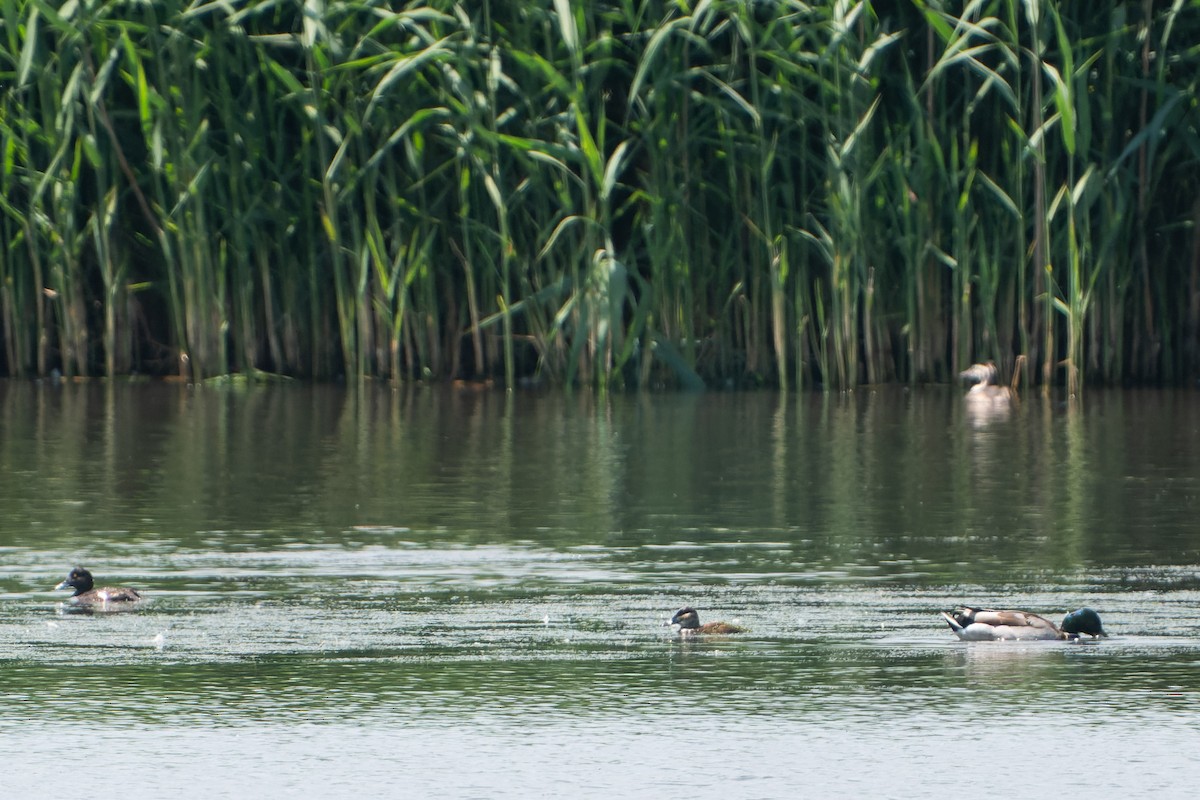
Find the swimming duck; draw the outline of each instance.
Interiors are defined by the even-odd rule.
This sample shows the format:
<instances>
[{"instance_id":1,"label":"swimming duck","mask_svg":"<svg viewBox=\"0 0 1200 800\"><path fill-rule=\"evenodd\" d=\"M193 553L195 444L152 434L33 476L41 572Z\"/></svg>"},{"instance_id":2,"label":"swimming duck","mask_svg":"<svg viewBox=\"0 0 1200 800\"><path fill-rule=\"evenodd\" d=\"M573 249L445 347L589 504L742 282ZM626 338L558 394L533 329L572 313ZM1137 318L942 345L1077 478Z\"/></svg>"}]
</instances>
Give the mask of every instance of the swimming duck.
<instances>
[{"instance_id":1,"label":"swimming duck","mask_svg":"<svg viewBox=\"0 0 1200 800\"><path fill-rule=\"evenodd\" d=\"M131 587L94 589L93 575L87 570L81 567L76 567L71 570L66 579L55 587L57 589L72 588L76 589L70 600L75 604L89 606L105 606L116 603L126 604L140 601L143 597Z\"/></svg>"},{"instance_id":2,"label":"swimming duck","mask_svg":"<svg viewBox=\"0 0 1200 800\"><path fill-rule=\"evenodd\" d=\"M1084 634L1094 637L1108 636L1102 627L1099 615L1090 608L1081 608L1066 615L1060 627L1034 613L1012 610L993 610L964 607L957 607L953 612L940 612L955 634L963 641L1021 640L1076 640Z\"/></svg>"},{"instance_id":3,"label":"swimming duck","mask_svg":"<svg viewBox=\"0 0 1200 800\"><path fill-rule=\"evenodd\" d=\"M993 362L986 362L973 365L959 374L960 378L974 383L965 395L967 400L973 402L981 401L1001 405L1011 404L1015 396L1014 388L998 385L998 370Z\"/></svg>"},{"instance_id":4,"label":"swimming duck","mask_svg":"<svg viewBox=\"0 0 1200 800\"><path fill-rule=\"evenodd\" d=\"M701 625L696 609L689 607L685 607L676 612L669 623L678 626L680 634L684 636L701 635L724 635L741 633L745 632L745 628L726 622L712 622Z\"/></svg>"}]
</instances>

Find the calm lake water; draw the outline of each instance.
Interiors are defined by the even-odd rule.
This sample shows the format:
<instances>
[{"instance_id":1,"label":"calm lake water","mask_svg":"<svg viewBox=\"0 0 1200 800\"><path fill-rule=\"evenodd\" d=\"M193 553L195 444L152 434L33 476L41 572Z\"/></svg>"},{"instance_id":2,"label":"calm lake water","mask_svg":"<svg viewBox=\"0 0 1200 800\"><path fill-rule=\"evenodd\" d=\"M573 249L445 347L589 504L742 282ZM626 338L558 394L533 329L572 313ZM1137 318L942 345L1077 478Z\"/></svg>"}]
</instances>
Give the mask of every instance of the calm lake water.
<instances>
[{"instance_id":1,"label":"calm lake water","mask_svg":"<svg viewBox=\"0 0 1200 800\"><path fill-rule=\"evenodd\" d=\"M619 396L610 398L369 386L361 390L285 385L251 389L142 385L0 383L0 796L173 796L185 788L208 797L657 797L661 798L1193 796L1200 763L1200 394L1090 391L1078 409L1030 395L1011 415L979 416L952 387L867 389L843 396L771 393ZM1092 643L959 643L937 613L962 602L1034 609L1056 619L1084 603L1098 609L1112 638ZM55 586L75 563L91 568L101 585L135 585L150 599L137 612L91 616L65 612ZM702 620L738 620L750 632L736 637L681 642L664 623L685 603L699 607Z\"/></svg>"}]
</instances>

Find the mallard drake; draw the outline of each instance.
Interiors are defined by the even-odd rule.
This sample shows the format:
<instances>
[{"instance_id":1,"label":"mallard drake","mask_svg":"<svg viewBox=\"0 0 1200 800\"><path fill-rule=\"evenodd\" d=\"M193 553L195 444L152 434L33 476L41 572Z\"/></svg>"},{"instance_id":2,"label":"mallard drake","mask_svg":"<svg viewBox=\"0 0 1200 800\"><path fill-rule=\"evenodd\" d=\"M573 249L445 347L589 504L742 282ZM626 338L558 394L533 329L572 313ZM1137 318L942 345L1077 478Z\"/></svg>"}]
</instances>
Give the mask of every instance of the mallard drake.
<instances>
[{"instance_id":1,"label":"mallard drake","mask_svg":"<svg viewBox=\"0 0 1200 800\"><path fill-rule=\"evenodd\" d=\"M1061 627L1034 613L1012 610L991 610L961 606L950 612L940 612L959 639L967 641L1018 640L1074 640L1085 634L1094 637L1107 636L1102 627L1099 615L1090 608L1081 608L1066 615Z\"/></svg>"},{"instance_id":2,"label":"mallard drake","mask_svg":"<svg viewBox=\"0 0 1200 800\"><path fill-rule=\"evenodd\" d=\"M743 633L746 629L728 622L712 622L701 625L697 611L691 607L685 607L676 612L669 623L674 626L678 626L680 635L686 636L697 635L725 635Z\"/></svg>"},{"instance_id":3,"label":"mallard drake","mask_svg":"<svg viewBox=\"0 0 1200 800\"><path fill-rule=\"evenodd\" d=\"M66 579L54 587L58 590L69 588L76 589L70 599L74 604L84 606L106 606L110 604L126 604L139 601L143 598L136 590L127 587L95 589L93 577L89 571L81 567L76 567L71 570Z\"/></svg>"}]
</instances>

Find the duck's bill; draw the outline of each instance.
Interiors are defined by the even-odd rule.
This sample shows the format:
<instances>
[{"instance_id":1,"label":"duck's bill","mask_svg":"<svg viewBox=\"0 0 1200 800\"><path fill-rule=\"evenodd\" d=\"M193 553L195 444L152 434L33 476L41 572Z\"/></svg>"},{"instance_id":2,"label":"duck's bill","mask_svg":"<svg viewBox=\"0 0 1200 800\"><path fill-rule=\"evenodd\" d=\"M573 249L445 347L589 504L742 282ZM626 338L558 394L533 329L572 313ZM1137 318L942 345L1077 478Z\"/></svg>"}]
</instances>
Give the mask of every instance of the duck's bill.
<instances>
[{"instance_id":1,"label":"duck's bill","mask_svg":"<svg viewBox=\"0 0 1200 800\"><path fill-rule=\"evenodd\" d=\"M72 588L65 579L55 587L55 590L60 590L68 588Z\"/></svg>"}]
</instances>

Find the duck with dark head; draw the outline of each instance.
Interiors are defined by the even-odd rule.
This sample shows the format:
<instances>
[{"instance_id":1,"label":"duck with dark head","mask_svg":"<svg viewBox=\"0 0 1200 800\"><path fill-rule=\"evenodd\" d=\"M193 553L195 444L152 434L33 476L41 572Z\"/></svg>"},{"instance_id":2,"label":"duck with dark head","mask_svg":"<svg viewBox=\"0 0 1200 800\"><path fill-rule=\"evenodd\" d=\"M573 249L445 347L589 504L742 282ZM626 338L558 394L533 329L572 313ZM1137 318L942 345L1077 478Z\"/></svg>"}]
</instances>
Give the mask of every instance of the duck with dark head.
<instances>
[{"instance_id":1,"label":"duck with dark head","mask_svg":"<svg viewBox=\"0 0 1200 800\"><path fill-rule=\"evenodd\" d=\"M1093 609L1085 607L1067 614L1060 627L1044 617L1028 612L1013 610L994 610L961 606L950 612L941 612L942 616L959 639L966 641L1029 640L1076 640L1085 635L1095 637L1107 637L1098 614Z\"/></svg>"},{"instance_id":2,"label":"duck with dark head","mask_svg":"<svg viewBox=\"0 0 1200 800\"><path fill-rule=\"evenodd\" d=\"M669 624L678 627L680 636L709 635L726 635L743 633L747 630L735 624L724 622L711 622L700 625L698 613L695 608L685 607L675 613Z\"/></svg>"},{"instance_id":3,"label":"duck with dark head","mask_svg":"<svg viewBox=\"0 0 1200 800\"><path fill-rule=\"evenodd\" d=\"M93 610L98 609L108 609L127 608L143 599L140 593L129 587L111 588L94 588L94 578L88 570L81 567L74 567L62 582L57 585L56 589L75 589L69 601L75 605Z\"/></svg>"}]
</instances>

